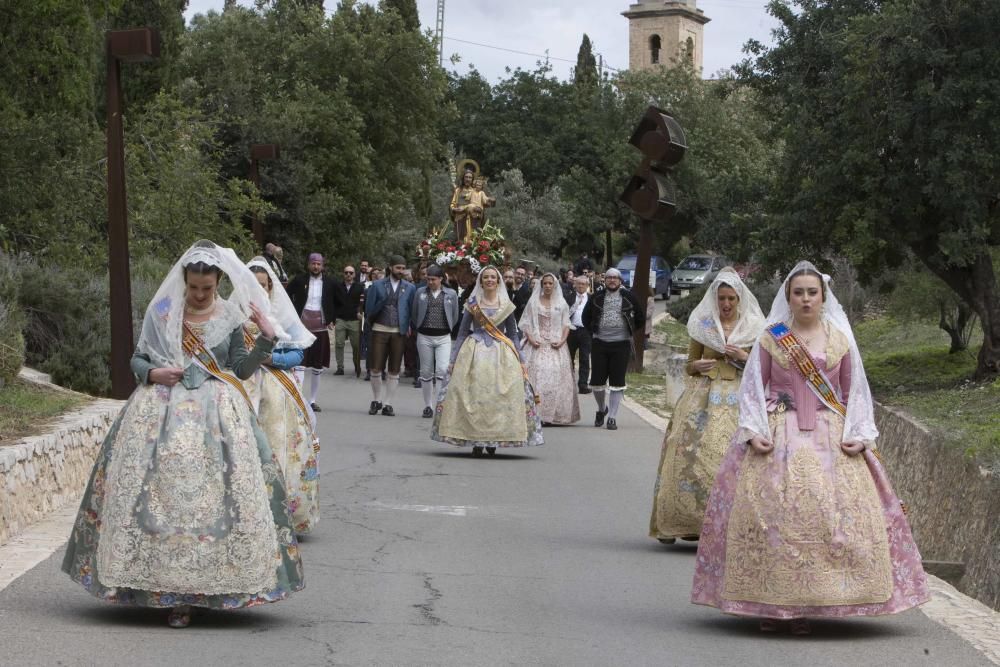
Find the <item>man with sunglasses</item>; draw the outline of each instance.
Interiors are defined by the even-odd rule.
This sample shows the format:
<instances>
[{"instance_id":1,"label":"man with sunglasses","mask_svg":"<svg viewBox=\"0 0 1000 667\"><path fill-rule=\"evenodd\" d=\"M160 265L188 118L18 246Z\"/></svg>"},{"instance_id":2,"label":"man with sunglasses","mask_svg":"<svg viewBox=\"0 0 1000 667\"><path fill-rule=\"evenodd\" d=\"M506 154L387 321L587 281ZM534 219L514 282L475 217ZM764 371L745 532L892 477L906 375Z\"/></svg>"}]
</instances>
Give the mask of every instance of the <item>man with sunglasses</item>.
<instances>
[{"instance_id":1,"label":"man with sunglasses","mask_svg":"<svg viewBox=\"0 0 1000 667\"><path fill-rule=\"evenodd\" d=\"M345 341L349 338L351 346L356 378L361 376L360 356L361 347L360 338L360 323L359 316L364 289L361 283L356 277L356 272L353 266L344 266L342 281L337 281L336 302L335 359L337 368L334 375L344 375L344 355Z\"/></svg>"}]
</instances>

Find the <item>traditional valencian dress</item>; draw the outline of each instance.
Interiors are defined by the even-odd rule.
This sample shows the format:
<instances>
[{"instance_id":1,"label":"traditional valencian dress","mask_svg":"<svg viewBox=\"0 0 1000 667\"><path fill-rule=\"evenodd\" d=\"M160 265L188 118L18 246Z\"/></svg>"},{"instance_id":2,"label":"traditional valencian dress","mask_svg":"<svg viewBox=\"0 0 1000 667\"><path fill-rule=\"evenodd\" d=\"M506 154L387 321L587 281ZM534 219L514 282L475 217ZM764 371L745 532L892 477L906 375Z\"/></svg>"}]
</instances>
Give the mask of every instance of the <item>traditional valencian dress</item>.
<instances>
[{"instance_id":1,"label":"traditional valencian dress","mask_svg":"<svg viewBox=\"0 0 1000 667\"><path fill-rule=\"evenodd\" d=\"M779 292L765 330L748 361L740 393L740 427L723 461L708 503L699 546L692 595L693 603L714 606L727 613L777 619L881 615L900 612L928 601L929 594L920 556L902 508L873 449L876 433L870 392L849 322L827 283L824 322L828 341L823 354L813 355L790 331L791 318L783 287ZM774 443L770 454L758 454L747 442L755 435ZM840 449L843 441L865 443L862 454L850 457ZM813 266L803 262L790 275ZM805 369L816 381L806 381Z\"/></svg>"},{"instance_id":2,"label":"traditional valencian dress","mask_svg":"<svg viewBox=\"0 0 1000 667\"><path fill-rule=\"evenodd\" d=\"M481 296L481 271L475 290L467 302L452 355L453 368L439 395L431 435L434 440L460 446L471 446L475 448L517 447L543 444L543 435L532 388L522 368L519 352L519 335L513 314L515 308L502 288L498 290L500 308L482 308L479 304Z\"/></svg>"},{"instance_id":3,"label":"traditional valencian dress","mask_svg":"<svg viewBox=\"0 0 1000 667\"><path fill-rule=\"evenodd\" d=\"M557 276L550 273L540 279L520 321L520 330L542 344L537 348L522 340L522 354L531 384L540 400L538 407L539 418L544 423L567 425L580 421L580 411L575 378L568 348L565 344L557 349L550 345L562 339L563 329L570 326L569 309L562 294ZM546 276L551 276L556 286L551 297L551 305L547 307L541 302L541 284Z\"/></svg>"},{"instance_id":4,"label":"traditional valencian dress","mask_svg":"<svg viewBox=\"0 0 1000 667\"><path fill-rule=\"evenodd\" d=\"M286 507L287 501L281 471L238 378L249 378L272 349L272 342L260 336L248 353L242 328L251 301L267 313L266 298L250 272L230 250L199 241L174 267L148 309L132 367L140 383L112 426L100 450L66 550L62 569L98 598L108 602L156 607L195 606L230 609L281 600L304 587L298 547ZM183 267L196 262L223 268L234 285L230 301L218 298L212 319L201 324L183 323L184 293ZM172 387L148 383L149 372L156 367L184 367L183 379Z\"/></svg>"},{"instance_id":5,"label":"traditional valencian dress","mask_svg":"<svg viewBox=\"0 0 1000 667\"><path fill-rule=\"evenodd\" d=\"M765 320L756 299L733 270L727 267L721 271L689 318L688 331L691 337L687 367L688 378L685 388L674 409L670 425L664 437L649 528L649 536L665 541L683 537L694 537L700 534L706 505L717 472L730 441L737 428L739 411L738 394L743 365L730 359L725 355L725 345L730 344L749 350L763 329ZM718 291L723 285L732 288L739 298L736 324L727 340L719 314ZM703 359L716 360L715 367L700 373L694 369L694 362Z\"/></svg>"},{"instance_id":6,"label":"traditional valencian dress","mask_svg":"<svg viewBox=\"0 0 1000 667\"><path fill-rule=\"evenodd\" d=\"M277 277L263 258L256 258L247 264L249 268L266 270L271 280L271 314L282 326L284 333L280 336L269 362L261 367L244 384L257 413L258 422L268 441L283 472L288 505L295 534L308 534L319 522L319 475L318 462L319 440L313 426L313 415L301 392L292 370L302 362L304 352L315 340L314 336L302 325L290 300L277 281ZM251 345L258 332L256 325L248 321L243 328L247 346Z\"/></svg>"}]
</instances>

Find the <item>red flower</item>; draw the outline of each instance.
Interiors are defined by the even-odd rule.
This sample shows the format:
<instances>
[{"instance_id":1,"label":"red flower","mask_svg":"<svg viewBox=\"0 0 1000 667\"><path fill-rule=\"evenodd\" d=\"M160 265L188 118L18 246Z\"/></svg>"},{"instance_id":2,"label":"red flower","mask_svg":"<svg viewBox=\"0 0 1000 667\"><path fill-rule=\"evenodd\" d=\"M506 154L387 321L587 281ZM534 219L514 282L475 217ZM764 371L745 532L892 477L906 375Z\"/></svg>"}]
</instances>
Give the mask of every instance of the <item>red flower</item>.
<instances>
[{"instance_id":1,"label":"red flower","mask_svg":"<svg viewBox=\"0 0 1000 667\"><path fill-rule=\"evenodd\" d=\"M446 248L446 244L443 242L439 242L436 247L437 247L438 250L443 250Z\"/></svg>"},{"instance_id":2,"label":"red flower","mask_svg":"<svg viewBox=\"0 0 1000 667\"><path fill-rule=\"evenodd\" d=\"M479 243L480 248L484 249L489 247L489 242L485 240L481 240Z\"/></svg>"},{"instance_id":3,"label":"red flower","mask_svg":"<svg viewBox=\"0 0 1000 667\"><path fill-rule=\"evenodd\" d=\"M451 245L447 246L447 252L452 252L456 250L455 246Z\"/></svg>"},{"instance_id":4,"label":"red flower","mask_svg":"<svg viewBox=\"0 0 1000 667\"><path fill-rule=\"evenodd\" d=\"M484 263L489 261L489 256L485 254L481 254L479 258L480 262Z\"/></svg>"},{"instance_id":5,"label":"red flower","mask_svg":"<svg viewBox=\"0 0 1000 667\"><path fill-rule=\"evenodd\" d=\"M461 249L460 249L456 252L456 256L459 257L464 257L466 253L465 254L465 250Z\"/></svg>"}]
</instances>

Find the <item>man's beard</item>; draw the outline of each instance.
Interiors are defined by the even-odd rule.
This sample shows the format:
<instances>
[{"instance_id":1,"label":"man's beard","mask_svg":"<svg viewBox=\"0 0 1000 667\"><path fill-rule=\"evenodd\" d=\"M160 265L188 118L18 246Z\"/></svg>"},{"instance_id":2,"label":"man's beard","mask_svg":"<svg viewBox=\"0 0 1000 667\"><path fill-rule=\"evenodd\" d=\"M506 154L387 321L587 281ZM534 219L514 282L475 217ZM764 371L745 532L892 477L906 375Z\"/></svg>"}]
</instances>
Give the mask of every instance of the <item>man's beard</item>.
<instances>
[{"instance_id":1,"label":"man's beard","mask_svg":"<svg viewBox=\"0 0 1000 667\"><path fill-rule=\"evenodd\" d=\"M310 271L311 276L314 277L320 277L324 271L321 269L317 271Z\"/></svg>"}]
</instances>

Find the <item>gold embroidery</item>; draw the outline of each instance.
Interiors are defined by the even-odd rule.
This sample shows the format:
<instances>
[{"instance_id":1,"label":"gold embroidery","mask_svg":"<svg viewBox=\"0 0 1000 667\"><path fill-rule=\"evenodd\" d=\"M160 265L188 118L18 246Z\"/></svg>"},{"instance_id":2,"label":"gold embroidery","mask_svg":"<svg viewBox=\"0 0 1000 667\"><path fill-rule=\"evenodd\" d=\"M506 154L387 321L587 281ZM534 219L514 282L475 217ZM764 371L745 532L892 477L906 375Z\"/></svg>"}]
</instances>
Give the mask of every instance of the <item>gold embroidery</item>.
<instances>
[{"instance_id":1,"label":"gold embroidery","mask_svg":"<svg viewBox=\"0 0 1000 667\"><path fill-rule=\"evenodd\" d=\"M819 606L880 603L888 600L892 591L892 568L885 520L874 481L862 457L849 457L838 449L844 420L830 412L819 416L825 428L809 433L790 428L786 437L786 419L794 418L794 413L771 416L776 449L765 457L748 452L742 464L727 532L724 599L780 605Z\"/></svg>"}]
</instances>

